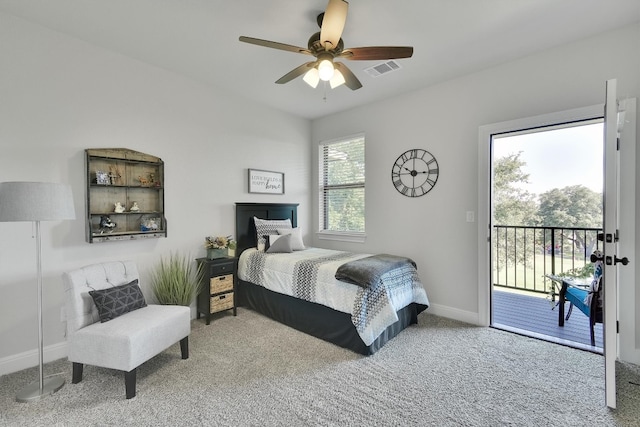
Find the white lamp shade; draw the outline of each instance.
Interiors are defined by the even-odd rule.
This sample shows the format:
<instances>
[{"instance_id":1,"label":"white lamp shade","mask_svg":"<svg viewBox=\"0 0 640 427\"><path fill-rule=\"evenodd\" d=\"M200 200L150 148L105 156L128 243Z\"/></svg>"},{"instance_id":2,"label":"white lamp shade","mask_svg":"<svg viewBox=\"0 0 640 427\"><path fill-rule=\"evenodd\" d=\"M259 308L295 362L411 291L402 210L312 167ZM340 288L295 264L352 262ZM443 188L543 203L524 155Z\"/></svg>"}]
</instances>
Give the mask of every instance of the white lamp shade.
<instances>
[{"instance_id":1,"label":"white lamp shade","mask_svg":"<svg viewBox=\"0 0 640 427\"><path fill-rule=\"evenodd\" d=\"M75 212L71 187L65 184L55 183L29 182L1 182L0 187L0 222L25 221L44 221L71 220L75 219Z\"/></svg>"},{"instance_id":2,"label":"white lamp shade","mask_svg":"<svg viewBox=\"0 0 640 427\"><path fill-rule=\"evenodd\" d=\"M330 60L326 59L324 59L319 63L318 68L319 78L324 81L329 81L332 77L334 73L334 68L333 64Z\"/></svg>"},{"instance_id":3,"label":"white lamp shade","mask_svg":"<svg viewBox=\"0 0 640 427\"><path fill-rule=\"evenodd\" d=\"M313 88L316 88L318 84L320 79L318 71L315 67L313 68L312 68L304 75L303 80L309 85Z\"/></svg>"},{"instance_id":4,"label":"white lamp shade","mask_svg":"<svg viewBox=\"0 0 640 427\"><path fill-rule=\"evenodd\" d=\"M345 83L345 81L344 77L340 71L336 69L333 76L329 81L331 89L333 89Z\"/></svg>"}]
</instances>

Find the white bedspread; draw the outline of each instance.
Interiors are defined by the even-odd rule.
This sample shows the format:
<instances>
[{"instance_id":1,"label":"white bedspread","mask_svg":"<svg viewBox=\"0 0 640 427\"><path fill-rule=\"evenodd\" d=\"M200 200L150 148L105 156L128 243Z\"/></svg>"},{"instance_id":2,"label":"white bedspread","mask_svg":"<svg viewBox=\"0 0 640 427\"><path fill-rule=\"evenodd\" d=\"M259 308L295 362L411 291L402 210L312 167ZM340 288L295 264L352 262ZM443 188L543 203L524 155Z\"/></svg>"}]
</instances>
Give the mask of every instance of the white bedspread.
<instances>
[{"instance_id":1,"label":"white bedspread","mask_svg":"<svg viewBox=\"0 0 640 427\"><path fill-rule=\"evenodd\" d=\"M429 302L425 290L418 277L416 269L411 265L396 269L382 276L380 283L367 289L335 279L336 270L341 264L370 256L369 254L359 254L316 248L308 248L302 251L268 254L252 248L244 251L240 256L238 268L238 277L242 280L264 287L273 291L327 306L338 311L351 314L354 325L365 345L369 345L390 325L398 320L396 312L413 302L428 306Z\"/></svg>"}]
</instances>

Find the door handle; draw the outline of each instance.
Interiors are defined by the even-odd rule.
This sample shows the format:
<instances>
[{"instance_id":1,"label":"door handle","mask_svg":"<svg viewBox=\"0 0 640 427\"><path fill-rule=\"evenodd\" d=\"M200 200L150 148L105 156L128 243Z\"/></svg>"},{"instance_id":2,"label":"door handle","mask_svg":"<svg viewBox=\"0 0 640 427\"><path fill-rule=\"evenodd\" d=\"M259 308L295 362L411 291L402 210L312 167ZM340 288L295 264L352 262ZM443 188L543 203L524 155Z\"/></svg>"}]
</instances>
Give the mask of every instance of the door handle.
<instances>
[{"instance_id":1,"label":"door handle","mask_svg":"<svg viewBox=\"0 0 640 427\"><path fill-rule=\"evenodd\" d=\"M626 266L629 262L628 257L618 258L614 254L613 259L609 256L606 257L606 263L608 265L614 265L619 263ZM590 260L593 264L594 263L598 261L604 261L605 257L603 256L598 256L594 253L590 255Z\"/></svg>"},{"instance_id":2,"label":"door handle","mask_svg":"<svg viewBox=\"0 0 640 427\"><path fill-rule=\"evenodd\" d=\"M622 263L621 264L626 266L629 262L628 258L626 257L621 258L617 258L614 254L614 265L618 263Z\"/></svg>"}]
</instances>

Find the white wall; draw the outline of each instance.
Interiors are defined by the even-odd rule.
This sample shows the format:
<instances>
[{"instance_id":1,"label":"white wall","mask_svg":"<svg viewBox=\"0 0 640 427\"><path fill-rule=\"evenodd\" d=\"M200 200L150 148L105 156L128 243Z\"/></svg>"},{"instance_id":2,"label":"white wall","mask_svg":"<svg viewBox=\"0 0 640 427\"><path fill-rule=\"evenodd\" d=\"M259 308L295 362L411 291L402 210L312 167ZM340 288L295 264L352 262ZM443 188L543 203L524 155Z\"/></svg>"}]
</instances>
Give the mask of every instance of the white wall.
<instances>
[{"instance_id":1,"label":"white wall","mask_svg":"<svg viewBox=\"0 0 640 427\"><path fill-rule=\"evenodd\" d=\"M534 55L385 101L313 121L312 142L316 145L320 141L360 132L366 135L366 216L367 239L364 244L338 243L315 239L314 245L372 253L381 251L406 255L415 260L432 303L431 312L474 323L478 323L477 254L477 224L466 222L466 211L478 211L478 130L481 125L604 103L605 80L617 77L620 97L638 97L640 93L640 27L636 25ZM422 148L432 153L438 160L441 174L435 188L425 196L413 199L400 195L391 183L391 167L397 156L409 148ZM317 185L317 151L312 149L314 185ZM314 198L313 225L317 224L317 203Z\"/></svg>"},{"instance_id":2,"label":"white wall","mask_svg":"<svg viewBox=\"0 0 640 427\"><path fill-rule=\"evenodd\" d=\"M73 188L77 220L42 224L44 292L44 341L47 359L65 356L64 325L60 320L60 309L63 304L61 276L63 271L106 260L133 259L138 263L143 280L160 257L174 251L190 253L194 258L204 256L204 236L234 234L234 202L300 202L300 225L309 231L310 125L308 120L294 117L227 94L223 89L211 89L170 73L0 13L0 181L47 181L69 183ZM123 147L159 156L165 161L165 202L168 225L168 239L87 244L84 237L85 197L84 148ZM30 223L0 223L0 374L37 364L37 338L35 276L36 267L35 246ZM286 194L282 196L248 194L247 189L247 167L285 172Z\"/></svg>"},{"instance_id":3,"label":"white wall","mask_svg":"<svg viewBox=\"0 0 640 427\"><path fill-rule=\"evenodd\" d=\"M320 246L367 252L390 252L415 258L432 303L431 312L471 322L478 320L477 263L477 224L466 222L466 211L477 211L478 129L480 125L602 103L606 78L618 78L620 96L640 97L640 26L631 27L532 56L368 106L310 122L230 96L222 89L211 89L161 70L0 13L0 181L35 180L66 182L73 186L78 220L43 224L43 265L45 289L45 342L49 358L64 357L64 328L59 318L62 299L60 273L89 263L128 258L137 260L144 278L159 256L178 250L204 256L202 242L205 235L234 233L233 203L237 201L300 202L299 221L304 230L317 230L317 201L310 190L317 187L317 142L363 131L367 138L367 239L364 245L318 241L312 233L304 241ZM156 155L166 162L166 211L170 237L152 241L116 242L89 245L84 241L84 148L124 147ZM36 364L35 253L30 224L0 222L0 374ZM414 200L400 195L391 184L391 166L399 154L410 148L425 148L437 157L441 170L438 185L427 195ZM246 190L246 168L285 171L287 194L283 196L249 195Z\"/></svg>"}]
</instances>

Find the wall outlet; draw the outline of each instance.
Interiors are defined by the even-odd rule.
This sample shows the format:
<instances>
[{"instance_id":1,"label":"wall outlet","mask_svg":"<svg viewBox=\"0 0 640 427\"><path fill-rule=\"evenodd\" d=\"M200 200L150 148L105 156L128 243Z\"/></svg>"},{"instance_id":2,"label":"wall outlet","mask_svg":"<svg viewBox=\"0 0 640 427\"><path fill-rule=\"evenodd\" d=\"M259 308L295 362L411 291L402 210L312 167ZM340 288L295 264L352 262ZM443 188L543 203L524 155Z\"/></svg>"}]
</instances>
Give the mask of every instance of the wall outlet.
<instances>
[{"instance_id":1,"label":"wall outlet","mask_svg":"<svg viewBox=\"0 0 640 427\"><path fill-rule=\"evenodd\" d=\"M475 215L474 211L467 211L466 214L466 222L473 223L475 220Z\"/></svg>"}]
</instances>

